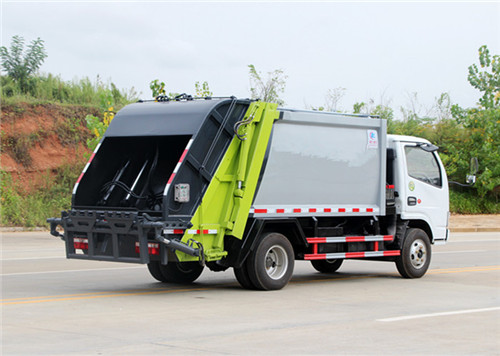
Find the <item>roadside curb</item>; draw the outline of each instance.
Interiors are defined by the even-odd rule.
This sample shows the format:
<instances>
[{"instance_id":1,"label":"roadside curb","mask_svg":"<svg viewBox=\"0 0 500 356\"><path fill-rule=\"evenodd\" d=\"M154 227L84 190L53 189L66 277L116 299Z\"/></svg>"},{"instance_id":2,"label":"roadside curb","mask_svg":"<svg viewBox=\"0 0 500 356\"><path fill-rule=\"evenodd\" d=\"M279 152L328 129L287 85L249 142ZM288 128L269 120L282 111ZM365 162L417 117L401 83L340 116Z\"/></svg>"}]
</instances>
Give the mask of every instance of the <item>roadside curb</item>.
<instances>
[{"instance_id":1,"label":"roadside curb","mask_svg":"<svg viewBox=\"0 0 500 356\"><path fill-rule=\"evenodd\" d=\"M450 232L500 232L500 228L484 227L458 227L454 228L449 228Z\"/></svg>"},{"instance_id":2,"label":"roadside curb","mask_svg":"<svg viewBox=\"0 0 500 356\"><path fill-rule=\"evenodd\" d=\"M49 229L41 227L26 228L24 227L0 227L0 232L36 232L45 231L49 232Z\"/></svg>"}]
</instances>

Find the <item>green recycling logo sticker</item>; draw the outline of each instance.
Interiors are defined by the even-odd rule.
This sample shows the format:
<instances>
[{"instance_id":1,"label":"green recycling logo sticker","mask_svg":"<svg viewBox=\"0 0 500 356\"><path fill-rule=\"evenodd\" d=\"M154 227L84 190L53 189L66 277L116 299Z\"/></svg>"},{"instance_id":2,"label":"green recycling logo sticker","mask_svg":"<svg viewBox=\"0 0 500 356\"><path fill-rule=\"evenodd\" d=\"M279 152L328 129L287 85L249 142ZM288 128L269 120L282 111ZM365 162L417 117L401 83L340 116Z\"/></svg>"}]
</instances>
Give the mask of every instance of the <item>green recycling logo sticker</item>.
<instances>
[{"instance_id":1,"label":"green recycling logo sticker","mask_svg":"<svg viewBox=\"0 0 500 356\"><path fill-rule=\"evenodd\" d=\"M414 181L410 181L408 186L410 191L414 191L415 187L415 185Z\"/></svg>"}]
</instances>

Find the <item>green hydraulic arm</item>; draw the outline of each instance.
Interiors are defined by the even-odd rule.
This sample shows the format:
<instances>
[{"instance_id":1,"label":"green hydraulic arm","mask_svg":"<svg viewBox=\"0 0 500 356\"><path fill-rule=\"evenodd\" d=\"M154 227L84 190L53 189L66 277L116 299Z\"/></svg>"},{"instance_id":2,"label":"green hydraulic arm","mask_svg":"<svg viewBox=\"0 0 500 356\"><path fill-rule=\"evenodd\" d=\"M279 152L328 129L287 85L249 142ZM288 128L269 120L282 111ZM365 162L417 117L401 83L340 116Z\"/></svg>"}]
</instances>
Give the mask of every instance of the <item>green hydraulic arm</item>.
<instances>
[{"instance_id":1,"label":"green hydraulic arm","mask_svg":"<svg viewBox=\"0 0 500 356\"><path fill-rule=\"evenodd\" d=\"M243 119L235 126L237 133L231 142L191 221L192 227L185 231L181 242L191 245L203 245L204 260L209 261L221 260L228 253L224 249L224 236L229 235L242 240L249 213L256 189L274 121L280 117L275 104L256 101L251 104ZM179 261L193 261L199 258L176 250Z\"/></svg>"}]
</instances>

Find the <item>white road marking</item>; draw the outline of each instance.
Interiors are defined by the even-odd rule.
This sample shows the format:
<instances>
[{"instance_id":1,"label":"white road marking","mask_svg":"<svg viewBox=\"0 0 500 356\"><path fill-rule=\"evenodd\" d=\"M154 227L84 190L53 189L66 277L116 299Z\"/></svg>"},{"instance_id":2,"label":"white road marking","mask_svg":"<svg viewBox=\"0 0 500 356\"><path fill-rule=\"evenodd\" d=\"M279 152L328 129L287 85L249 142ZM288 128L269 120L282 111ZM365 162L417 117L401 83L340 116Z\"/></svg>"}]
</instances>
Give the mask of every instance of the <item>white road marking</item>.
<instances>
[{"instance_id":1,"label":"white road marking","mask_svg":"<svg viewBox=\"0 0 500 356\"><path fill-rule=\"evenodd\" d=\"M117 270L134 269L145 268L142 266L139 266L135 267L126 267L104 268L84 269L74 270L70 270L52 271L30 272L8 273L4 274L0 274L1 277L8 276L29 275L46 274L63 273L84 272L102 271Z\"/></svg>"},{"instance_id":2,"label":"white road marking","mask_svg":"<svg viewBox=\"0 0 500 356\"><path fill-rule=\"evenodd\" d=\"M468 240L460 240L454 241L449 239L447 243L466 243L483 242L500 242L500 240L498 239L486 239Z\"/></svg>"},{"instance_id":3,"label":"white road marking","mask_svg":"<svg viewBox=\"0 0 500 356\"><path fill-rule=\"evenodd\" d=\"M17 261L30 260L49 259L65 259L67 258L63 255L64 256L52 256L40 257L22 258L12 258L0 259L0 261Z\"/></svg>"},{"instance_id":4,"label":"white road marking","mask_svg":"<svg viewBox=\"0 0 500 356\"><path fill-rule=\"evenodd\" d=\"M0 252L4 253L7 252L20 252L20 251L24 253L25 252L32 252L51 251L61 251L64 247L59 248L55 248L37 249L23 249L21 246L20 248L14 249L10 249L4 250L6 249L0 249Z\"/></svg>"},{"instance_id":5,"label":"white road marking","mask_svg":"<svg viewBox=\"0 0 500 356\"><path fill-rule=\"evenodd\" d=\"M491 311L500 310L500 307L493 307L491 308L471 309L454 311L446 312L435 313L425 314L412 315L396 317L391 318L377 319L377 321L384 322L390 322L406 320L415 319L434 317L453 315L467 314L471 313L486 312Z\"/></svg>"},{"instance_id":6,"label":"white road marking","mask_svg":"<svg viewBox=\"0 0 500 356\"><path fill-rule=\"evenodd\" d=\"M468 253L485 252L492 252L488 250L464 250L462 251L443 251L433 252L433 254L445 254L462 253Z\"/></svg>"}]
</instances>

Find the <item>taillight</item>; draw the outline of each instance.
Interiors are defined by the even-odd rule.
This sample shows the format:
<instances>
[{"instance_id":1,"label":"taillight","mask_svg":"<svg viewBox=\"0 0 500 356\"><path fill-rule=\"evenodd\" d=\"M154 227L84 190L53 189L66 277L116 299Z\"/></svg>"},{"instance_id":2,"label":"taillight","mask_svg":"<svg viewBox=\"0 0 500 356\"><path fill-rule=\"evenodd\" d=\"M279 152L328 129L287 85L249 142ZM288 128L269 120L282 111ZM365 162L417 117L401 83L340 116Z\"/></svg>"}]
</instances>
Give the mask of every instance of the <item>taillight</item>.
<instances>
[{"instance_id":1,"label":"taillight","mask_svg":"<svg viewBox=\"0 0 500 356\"><path fill-rule=\"evenodd\" d=\"M160 250L159 243L148 243L148 253L151 255L158 255L160 254ZM135 245L135 249L136 253L140 254L139 246L139 242L136 242Z\"/></svg>"},{"instance_id":2,"label":"taillight","mask_svg":"<svg viewBox=\"0 0 500 356\"><path fill-rule=\"evenodd\" d=\"M395 198L395 186L393 185L386 185L386 200L394 200Z\"/></svg>"},{"instance_id":3,"label":"taillight","mask_svg":"<svg viewBox=\"0 0 500 356\"><path fill-rule=\"evenodd\" d=\"M86 238L74 238L73 240L75 249L88 250L88 239Z\"/></svg>"}]
</instances>

